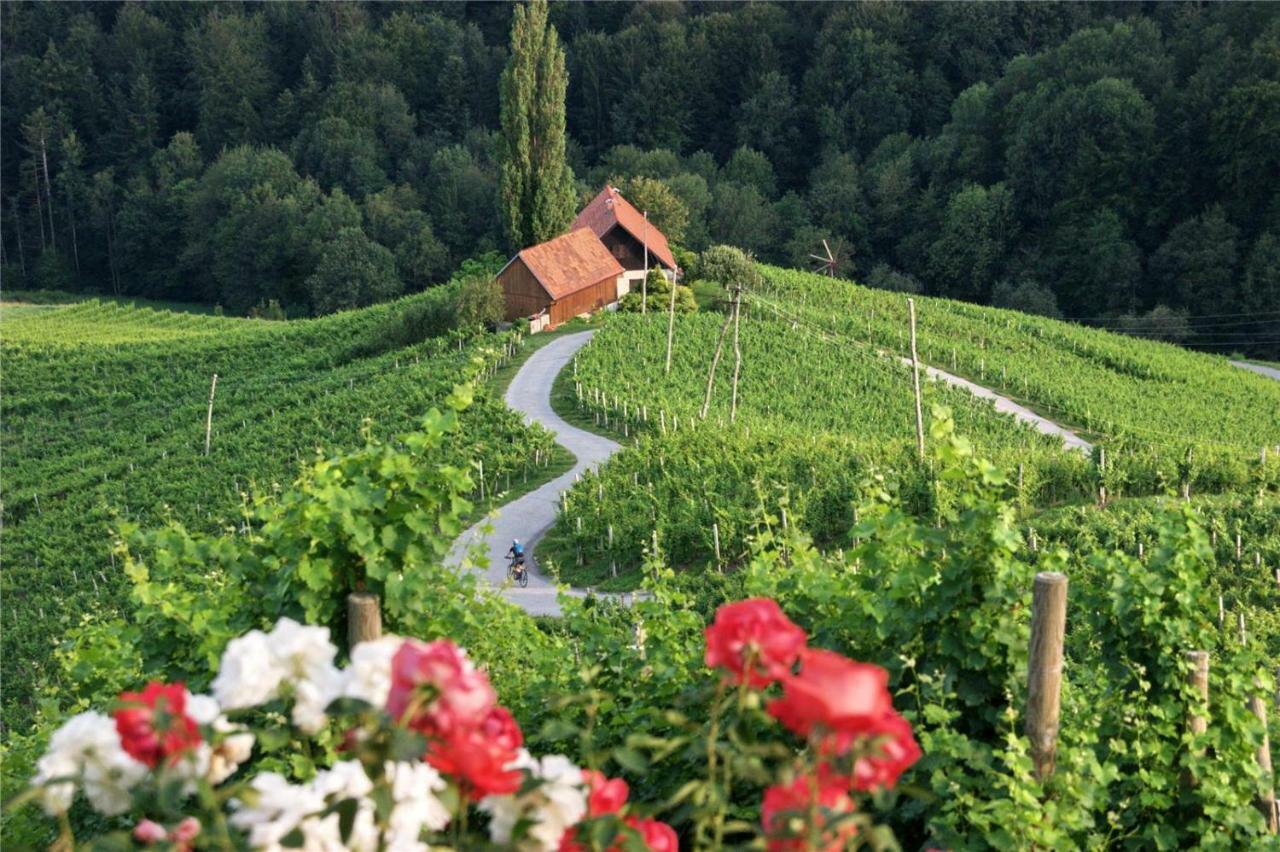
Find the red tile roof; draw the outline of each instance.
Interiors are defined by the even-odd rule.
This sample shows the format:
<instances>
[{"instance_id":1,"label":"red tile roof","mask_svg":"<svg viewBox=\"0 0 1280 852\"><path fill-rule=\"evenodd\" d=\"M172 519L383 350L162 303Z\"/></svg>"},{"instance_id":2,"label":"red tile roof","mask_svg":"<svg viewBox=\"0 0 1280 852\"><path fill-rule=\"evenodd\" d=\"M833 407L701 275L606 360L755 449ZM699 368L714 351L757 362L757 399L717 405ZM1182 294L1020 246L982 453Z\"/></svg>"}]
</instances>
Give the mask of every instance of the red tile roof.
<instances>
[{"instance_id":1,"label":"red tile roof","mask_svg":"<svg viewBox=\"0 0 1280 852\"><path fill-rule=\"evenodd\" d=\"M552 299L559 299L598 283L602 280L621 275L625 270L590 228L580 227L549 241L524 249L517 254Z\"/></svg>"},{"instance_id":2,"label":"red tile roof","mask_svg":"<svg viewBox=\"0 0 1280 852\"><path fill-rule=\"evenodd\" d=\"M647 243L649 251L667 268L675 269L676 263L665 236L651 223L646 223L644 215L632 205L612 186L606 185L602 191L580 212L571 225L571 229L589 227L598 237L602 237L615 226L620 226L643 244Z\"/></svg>"}]
</instances>

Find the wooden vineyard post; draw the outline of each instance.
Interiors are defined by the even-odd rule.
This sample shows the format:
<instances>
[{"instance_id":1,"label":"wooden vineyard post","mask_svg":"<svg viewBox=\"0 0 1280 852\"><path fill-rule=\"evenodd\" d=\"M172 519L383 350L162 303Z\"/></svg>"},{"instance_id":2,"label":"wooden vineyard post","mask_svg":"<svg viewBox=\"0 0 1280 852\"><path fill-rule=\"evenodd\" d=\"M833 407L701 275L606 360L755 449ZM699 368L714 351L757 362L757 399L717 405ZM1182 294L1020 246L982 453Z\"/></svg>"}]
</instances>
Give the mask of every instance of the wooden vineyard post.
<instances>
[{"instance_id":1,"label":"wooden vineyard post","mask_svg":"<svg viewBox=\"0 0 1280 852\"><path fill-rule=\"evenodd\" d=\"M910 343L913 378L917 447L918 457L923 461L925 454L924 435L918 361L916 339L916 322L914 302L914 298L908 298L910 330Z\"/></svg>"},{"instance_id":2,"label":"wooden vineyard post","mask_svg":"<svg viewBox=\"0 0 1280 852\"><path fill-rule=\"evenodd\" d=\"M715 557L718 570L723 571L721 560L720 535L719 534L718 523L713 523L713 537Z\"/></svg>"},{"instance_id":3,"label":"wooden vineyard post","mask_svg":"<svg viewBox=\"0 0 1280 852\"><path fill-rule=\"evenodd\" d=\"M1209 655L1207 651L1200 650L1187 652L1186 656L1191 665L1188 675L1189 683L1202 702L1208 702ZM1202 735L1207 732L1207 718L1197 713L1188 714L1187 724L1189 732L1194 736Z\"/></svg>"},{"instance_id":4,"label":"wooden vineyard post","mask_svg":"<svg viewBox=\"0 0 1280 852\"><path fill-rule=\"evenodd\" d=\"M647 227L648 223L647 214L647 209L642 213L644 221L643 226L643 235L642 242L644 246L644 277L642 281L642 315L647 314L647 282L649 267L649 255L647 241Z\"/></svg>"},{"instance_id":5,"label":"wooden vineyard post","mask_svg":"<svg viewBox=\"0 0 1280 852\"><path fill-rule=\"evenodd\" d=\"M733 316L731 311L726 317L721 329L709 372L704 401L700 414L701 419L706 418L710 403L716 369L721 356L724 339ZM673 420L673 432L676 427Z\"/></svg>"},{"instance_id":6,"label":"wooden vineyard post","mask_svg":"<svg viewBox=\"0 0 1280 852\"><path fill-rule=\"evenodd\" d=\"M1036 575L1033 590L1033 606L1028 668L1028 689L1026 715L1026 729L1030 742L1037 778L1043 781L1052 775L1054 769L1059 722L1065 624L1068 581L1066 576L1057 572L1041 572Z\"/></svg>"},{"instance_id":7,"label":"wooden vineyard post","mask_svg":"<svg viewBox=\"0 0 1280 852\"><path fill-rule=\"evenodd\" d=\"M204 455L207 457L210 451L212 415L215 392L218 377L216 373L212 377L211 387L207 413Z\"/></svg>"},{"instance_id":8,"label":"wooden vineyard post","mask_svg":"<svg viewBox=\"0 0 1280 852\"><path fill-rule=\"evenodd\" d=\"M1263 696L1255 694L1249 698L1249 708L1261 724L1263 732L1262 739L1257 752L1257 760L1260 767L1266 784L1258 799L1258 806L1266 819L1269 832L1274 835L1280 833L1280 812L1277 808L1276 792L1271 782L1273 774L1267 723L1267 712ZM1255 680L1255 687L1261 689L1261 679Z\"/></svg>"},{"instance_id":9,"label":"wooden vineyard post","mask_svg":"<svg viewBox=\"0 0 1280 852\"><path fill-rule=\"evenodd\" d=\"M665 366L664 373L669 375L672 361L672 353L674 326L674 315L676 300L676 295L677 283L673 280L671 283L671 297L669 303L669 310Z\"/></svg>"},{"instance_id":10,"label":"wooden vineyard post","mask_svg":"<svg viewBox=\"0 0 1280 852\"><path fill-rule=\"evenodd\" d=\"M380 603L378 595L366 592L352 592L347 599L348 631L348 647L353 648L359 643L378 639L381 635L381 624Z\"/></svg>"},{"instance_id":11,"label":"wooden vineyard post","mask_svg":"<svg viewBox=\"0 0 1280 852\"><path fill-rule=\"evenodd\" d=\"M616 578L617 574L616 559L613 552L614 544L614 537L613 528L610 523L607 528L608 548L610 555L610 561L611 575Z\"/></svg>"},{"instance_id":12,"label":"wooden vineyard post","mask_svg":"<svg viewBox=\"0 0 1280 852\"><path fill-rule=\"evenodd\" d=\"M739 342L739 324L742 288L740 283L736 288L735 295L733 318L733 343L735 359L732 383L731 406L731 422L736 421L736 407L739 375L742 357Z\"/></svg>"}]
</instances>

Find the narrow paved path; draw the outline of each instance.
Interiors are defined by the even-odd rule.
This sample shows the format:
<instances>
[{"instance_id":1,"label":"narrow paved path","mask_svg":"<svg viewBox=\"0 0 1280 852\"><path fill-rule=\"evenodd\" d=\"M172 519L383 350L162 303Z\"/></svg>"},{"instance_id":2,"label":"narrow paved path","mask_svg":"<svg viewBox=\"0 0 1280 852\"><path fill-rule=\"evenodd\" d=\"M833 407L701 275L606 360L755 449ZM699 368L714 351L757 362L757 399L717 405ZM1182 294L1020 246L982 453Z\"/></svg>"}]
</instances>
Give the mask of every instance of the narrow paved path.
<instances>
[{"instance_id":1,"label":"narrow paved path","mask_svg":"<svg viewBox=\"0 0 1280 852\"><path fill-rule=\"evenodd\" d=\"M579 474L594 469L620 448L616 442L570 425L556 414L550 404L551 389L557 376L595 332L587 331L559 338L533 354L513 377L505 396L507 406L523 415L527 421L537 423L551 431L558 442L577 457L574 466L567 472L519 498L502 506L493 520L487 519L472 526L455 541L448 557L448 564L467 568L466 555L471 546L478 542L491 561L484 574L489 583L498 587L507 582L505 555L513 538L524 542L531 569L528 588L509 586L504 594L512 601L533 615L559 615L557 585L540 571L532 555L536 542L554 524L561 492L571 488ZM924 369L930 378L963 388L978 397L991 400L998 409L1028 423L1042 433L1060 437L1068 448L1088 453L1093 446L1073 432L988 389L927 365ZM570 588L569 594L583 596L587 590ZM482 527L491 523L492 530L486 535Z\"/></svg>"},{"instance_id":2,"label":"narrow paved path","mask_svg":"<svg viewBox=\"0 0 1280 852\"><path fill-rule=\"evenodd\" d=\"M1074 432L1050 420L983 386L978 385L953 374L922 364L922 368L929 378L965 389L975 396L992 401L997 411L1010 414L1017 419L1030 425L1041 433L1061 438L1066 447L1087 454L1091 453L1093 445ZM911 358L901 357L900 361L911 367Z\"/></svg>"},{"instance_id":3,"label":"narrow paved path","mask_svg":"<svg viewBox=\"0 0 1280 852\"><path fill-rule=\"evenodd\" d=\"M1231 361L1230 363L1234 366L1257 373L1275 380L1280 380L1280 369L1270 367L1241 361Z\"/></svg>"},{"instance_id":4,"label":"narrow paved path","mask_svg":"<svg viewBox=\"0 0 1280 852\"><path fill-rule=\"evenodd\" d=\"M554 523L561 492L571 487L579 474L595 468L621 447L615 442L570 425L553 411L550 400L552 386L557 376L594 332L586 331L558 338L533 354L513 377L505 396L507 406L524 415L527 421L537 423L554 433L557 441L576 456L577 462L568 472L500 508L496 518L477 523L455 541L448 558L448 565L463 565L467 549L479 540L491 560L485 576L492 585L499 586L506 582L506 553L513 538L524 543L531 569L528 588L509 587L505 595L532 615L558 615L557 588L553 580L540 572L532 555L535 543ZM485 536L481 527L490 522L493 530ZM572 589L571 594L584 595L586 590Z\"/></svg>"}]
</instances>

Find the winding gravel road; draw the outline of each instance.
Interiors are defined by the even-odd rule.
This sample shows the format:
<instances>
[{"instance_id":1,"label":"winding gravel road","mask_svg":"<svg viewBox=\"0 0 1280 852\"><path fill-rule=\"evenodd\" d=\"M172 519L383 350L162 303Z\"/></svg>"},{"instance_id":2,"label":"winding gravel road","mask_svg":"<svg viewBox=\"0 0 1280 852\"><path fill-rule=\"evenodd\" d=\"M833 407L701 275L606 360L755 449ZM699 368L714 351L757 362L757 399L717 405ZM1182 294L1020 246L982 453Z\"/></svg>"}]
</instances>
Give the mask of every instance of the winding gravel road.
<instances>
[{"instance_id":1,"label":"winding gravel road","mask_svg":"<svg viewBox=\"0 0 1280 852\"><path fill-rule=\"evenodd\" d=\"M559 494L573 485L576 476L597 466L620 448L617 443L568 424L553 411L550 400L552 386L558 373L591 338L593 330L561 337L534 353L513 377L505 396L507 406L523 415L527 421L537 423L554 433L557 441L578 458L571 470L500 508L496 518L478 523L465 532L455 543L448 558L448 564L462 566L468 547L480 540L491 562L485 576L492 585L499 586L506 582L506 553L513 538L523 541L531 570L528 588L511 587L506 590L507 597L532 615L560 615L555 582L540 572L532 555L535 543L555 522ZM481 528L487 523L492 523L492 531L485 536ZM573 589L570 594L585 595L585 590Z\"/></svg>"},{"instance_id":2,"label":"winding gravel road","mask_svg":"<svg viewBox=\"0 0 1280 852\"><path fill-rule=\"evenodd\" d=\"M989 389L947 372L922 364L922 368L929 378L968 390L974 396L992 401L997 411L1010 414L1017 419L1030 425L1043 434L1060 438L1067 448L1087 454L1092 452L1093 445L1074 432L1044 417ZM901 361L910 367L911 359L903 357Z\"/></svg>"},{"instance_id":3,"label":"winding gravel road","mask_svg":"<svg viewBox=\"0 0 1280 852\"><path fill-rule=\"evenodd\" d=\"M1257 373L1275 380L1280 380L1280 369L1252 363L1240 361L1231 361L1230 363L1234 366Z\"/></svg>"},{"instance_id":4,"label":"winding gravel road","mask_svg":"<svg viewBox=\"0 0 1280 852\"><path fill-rule=\"evenodd\" d=\"M571 487L579 474L597 467L621 447L613 441L570 425L556 414L550 404L551 389L559 372L568 364L578 350L590 340L593 330L563 336L534 353L515 374L505 395L506 404L532 422L540 424L556 435L556 440L578 459L570 471L500 508L495 518L477 523L460 536L451 549L447 564L470 568L466 558L468 549L478 541L491 561L484 575L494 587L507 583L505 555L513 539L520 539L525 545L531 569L528 588L507 587L505 595L532 615L560 615L556 584L540 571L532 555L536 542L555 522L560 494ZM1061 437L1067 448L1088 453L1093 446L1078 435L986 388L935 368L925 367L930 378L967 389L976 396L993 401L996 408L1030 424L1043 433ZM586 589L569 589L570 595L585 596ZM487 535L482 529L487 523L493 527Z\"/></svg>"}]
</instances>

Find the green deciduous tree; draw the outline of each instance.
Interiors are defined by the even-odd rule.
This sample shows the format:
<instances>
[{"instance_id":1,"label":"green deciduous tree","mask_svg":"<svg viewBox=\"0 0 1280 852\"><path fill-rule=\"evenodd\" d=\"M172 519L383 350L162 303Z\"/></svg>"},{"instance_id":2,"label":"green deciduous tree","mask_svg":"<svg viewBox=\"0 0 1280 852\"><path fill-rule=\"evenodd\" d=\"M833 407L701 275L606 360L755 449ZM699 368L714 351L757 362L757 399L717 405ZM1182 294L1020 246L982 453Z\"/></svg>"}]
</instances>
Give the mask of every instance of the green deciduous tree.
<instances>
[{"instance_id":1,"label":"green deciduous tree","mask_svg":"<svg viewBox=\"0 0 1280 852\"><path fill-rule=\"evenodd\" d=\"M464 328L483 327L500 321L504 318L505 303L501 285L494 276L483 272L475 272L463 276L457 283L458 290L455 302L455 319L457 327Z\"/></svg>"},{"instance_id":2,"label":"green deciduous tree","mask_svg":"<svg viewBox=\"0 0 1280 852\"><path fill-rule=\"evenodd\" d=\"M952 196L947 206L941 235L929 250L929 285L932 291L949 296L970 299L984 299L989 295L991 286L1003 267L1016 225L1014 217L1011 194L1002 183L989 188L970 184Z\"/></svg>"},{"instance_id":3,"label":"green deciduous tree","mask_svg":"<svg viewBox=\"0 0 1280 852\"><path fill-rule=\"evenodd\" d=\"M337 232L336 237L325 246L315 270L305 281L313 312L319 314L368 305L394 297L402 291L403 286L396 274L395 260L390 251L370 240L358 227L346 227Z\"/></svg>"},{"instance_id":4,"label":"green deciduous tree","mask_svg":"<svg viewBox=\"0 0 1280 852\"><path fill-rule=\"evenodd\" d=\"M1176 296L1179 305L1193 315L1222 313L1221 305L1234 303L1237 299L1238 229L1228 221L1222 208L1215 205L1201 215L1176 226L1151 258L1150 273L1161 294Z\"/></svg>"},{"instance_id":5,"label":"green deciduous tree","mask_svg":"<svg viewBox=\"0 0 1280 852\"><path fill-rule=\"evenodd\" d=\"M546 0L533 0L515 9L511 32L511 57L501 79L500 185L502 218L508 243L513 249L544 241L562 233L574 216L573 174L565 159L565 99L567 84L564 53L554 28L548 24Z\"/></svg>"},{"instance_id":6,"label":"green deciduous tree","mask_svg":"<svg viewBox=\"0 0 1280 852\"><path fill-rule=\"evenodd\" d=\"M689 220L689 212L684 203L664 180L642 176L638 176L627 179L621 179L613 183L636 209L647 212L650 223L659 230L673 243L683 243Z\"/></svg>"},{"instance_id":7,"label":"green deciduous tree","mask_svg":"<svg viewBox=\"0 0 1280 852\"><path fill-rule=\"evenodd\" d=\"M1248 309L1258 314L1265 312L1272 315L1280 311L1280 239L1275 232L1269 231L1263 233L1256 242L1249 256L1245 271L1243 300Z\"/></svg>"},{"instance_id":8,"label":"green deciduous tree","mask_svg":"<svg viewBox=\"0 0 1280 852\"><path fill-rule=\"evenodd\" d=\"M1046 254L1038 268L1040 281L1052 282L1052 289L1071 316L1096 316L1112 312L1131 311L1137 306L1138 290L1141 279L1141 255L1139 249L1128 236L1121 218L1109 208L1104 208L1088 217L1073 218L1053 230L1049 235Z\"/></svg>"}]
</instances>

